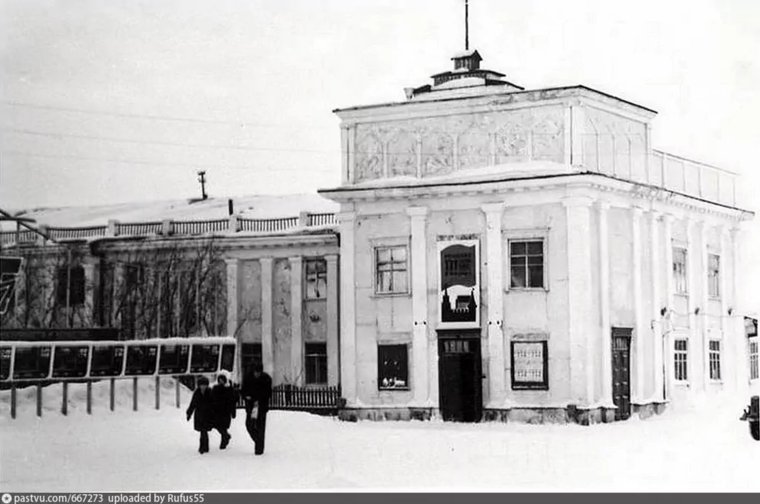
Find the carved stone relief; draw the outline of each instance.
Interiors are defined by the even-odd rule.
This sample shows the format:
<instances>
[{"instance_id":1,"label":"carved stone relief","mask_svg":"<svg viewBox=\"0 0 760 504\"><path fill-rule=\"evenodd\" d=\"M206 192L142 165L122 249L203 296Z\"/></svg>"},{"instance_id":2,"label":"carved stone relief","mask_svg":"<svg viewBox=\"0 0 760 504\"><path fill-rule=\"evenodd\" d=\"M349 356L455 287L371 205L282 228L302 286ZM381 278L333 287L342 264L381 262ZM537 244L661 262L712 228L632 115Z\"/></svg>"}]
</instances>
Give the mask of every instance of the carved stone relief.
<instances>
[{"instance_id":1,"label":"carved stone relief","mask_svg":"<svg viewBox=\"0 0 760 504\"><path fill-rule=\"evenodd\" d=\"M426 134L422 140L422 160L423 176L443 175L449 173L453 170L454 156L454 141L451 135L443 131L437 130L433 130Z\"/></svg>"},{"instance_id":2,"label":"carved stone relief","mask_svg":"<svg viewBox=\"0 0 760 504\"><path fill-rule=\"evenodd\" d=\"M458 146L458 153L459 169L468 169L472 168L485 167L491 165L491 135L489 131L478 125L474 125L459 135L457 144Z\"/></svg>"},{"instance_id":3,"label":"carved stone relief","mask_svg":"<svg viewBox=\"0 0 760 504\"><path fill-rule=\"evenodd\" d=\"M388 174L390 177L401 176L415 176L417 171L417 134L412 131L402 129L395 132L391 137L387 144L388 168Z\"/></svg>"},{"instance_id":4,"label":"carved stone relief","mask_svg":"<svg viewBox=\"0 0 760 504\"><path fill-rule=\"evenodd\" d=\"M383 153L382 142L375 131L370 130L357 137L355 159L356 157L356 180L359 181L381 178L383 175Z\"/></svg>"}]
</instances>

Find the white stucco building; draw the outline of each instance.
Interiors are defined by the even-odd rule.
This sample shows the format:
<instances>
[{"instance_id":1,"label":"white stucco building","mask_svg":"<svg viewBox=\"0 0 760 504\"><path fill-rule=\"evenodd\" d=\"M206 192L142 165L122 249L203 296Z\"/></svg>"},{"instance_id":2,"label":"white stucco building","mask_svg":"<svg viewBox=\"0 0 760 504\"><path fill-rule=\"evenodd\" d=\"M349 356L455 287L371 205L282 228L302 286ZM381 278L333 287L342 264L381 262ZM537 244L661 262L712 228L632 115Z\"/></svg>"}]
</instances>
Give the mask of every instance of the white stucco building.
<instances>
[{"instance_id":1,"label":"white stucco building","mask_svg":"<svg viewBox=\"0 0 760 504\"><path fill-rule=\"evenodd\" d=\"M661 412L668 403L686 400L690 394L713 394L747 385L747 347L736 289L740 224L753 216L735 205L735 173L655 150L650 141L655 110L582 86L526 90L503 79L501 73L481 69L478 51L466 51L453 57L455 69L433 76L434 84L406 90L407 101L336 110L342 122L342 185L320 193L340 203L340 380L346 404L343 418L423 418L440 415L445 419L475 421L482 419L597 422Z\"/></svg>"}]
</instances>

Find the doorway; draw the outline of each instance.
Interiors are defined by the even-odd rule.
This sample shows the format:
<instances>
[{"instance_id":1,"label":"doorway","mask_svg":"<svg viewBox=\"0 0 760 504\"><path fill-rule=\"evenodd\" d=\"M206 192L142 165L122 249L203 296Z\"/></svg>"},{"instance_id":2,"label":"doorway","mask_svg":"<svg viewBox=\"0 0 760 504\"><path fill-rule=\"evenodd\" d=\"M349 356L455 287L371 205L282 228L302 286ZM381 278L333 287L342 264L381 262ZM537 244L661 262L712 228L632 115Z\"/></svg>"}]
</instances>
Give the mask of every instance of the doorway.
<instances>
[{"instance_id":1,"label":"doorway","mask_svg":"<svg viewBox=\"0 0 760 504\"><path fill-rule=\"evenodd\" d=\"M477 422L481 420L482 414L482 385L480 335L480 330L474 331L439 331L438 351L439 355L439 383L440 409L444 421L471 422Z\"/></svg>"},{"instance_id":2,"label":"doorway","mask_svg":"<svg viewBox=\"0 0 760 504\"><path fill-rule=\"evenodd\" d=\"M615 415L615 420L625 420L629 418L631 414L630 389L630 349L632 329L628 328L612 328L612 382L613 402L617 408Z\"/></svg>"}]
</instances>

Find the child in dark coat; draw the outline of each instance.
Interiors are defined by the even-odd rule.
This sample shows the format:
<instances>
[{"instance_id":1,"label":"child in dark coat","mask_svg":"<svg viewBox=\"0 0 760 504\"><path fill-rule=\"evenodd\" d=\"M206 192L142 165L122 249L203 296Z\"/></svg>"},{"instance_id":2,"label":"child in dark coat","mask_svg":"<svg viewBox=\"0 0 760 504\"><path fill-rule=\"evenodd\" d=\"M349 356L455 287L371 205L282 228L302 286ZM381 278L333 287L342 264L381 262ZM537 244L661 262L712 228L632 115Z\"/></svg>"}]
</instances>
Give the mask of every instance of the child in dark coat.
<instances>
[{"instance_id":1,"label":"child in dark coat","mask_svg":"<svg viewBox=\"0 0 760 504\"><path fill-rule=\"evenodd\" d=\"M220 449L225 449L229 443L231 437L228 431L231 424L231 419L236 417L237 399L237 394L232 385L229 372L224 370L219 373L216 384L211 391L211 395L213 422L213 427L221 434L221 440Z\"/></svg>"},{"instance_id":2,"label":"child in dark coat","mask_svg":"<svg viewBox=\"0 0 760 504\"><path fill-rule=\"evenodd\" d=\"M209 451L209 444L208 433L213 427L213 412L211 391L209 387L209 380L205 377L201 376L197 382L197 387L193 394L191 401L186 413L188 422L194 413L194 427L196 431L200 432L200 440L199 453L203 454Z\"/></svg>"}]
</instances>

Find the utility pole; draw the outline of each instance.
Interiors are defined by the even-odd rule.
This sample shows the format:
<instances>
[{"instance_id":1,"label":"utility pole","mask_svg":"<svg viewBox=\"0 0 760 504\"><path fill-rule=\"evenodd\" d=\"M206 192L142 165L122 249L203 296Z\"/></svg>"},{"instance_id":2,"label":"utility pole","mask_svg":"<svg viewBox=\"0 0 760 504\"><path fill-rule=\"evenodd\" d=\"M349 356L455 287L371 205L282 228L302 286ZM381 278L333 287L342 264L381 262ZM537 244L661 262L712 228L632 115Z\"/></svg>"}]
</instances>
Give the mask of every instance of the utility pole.
<instances>
[{"instance_id":1,"label":"utility pole","mask_svg":"<svg viewBox=\"0 0 760 504\"><path fill-rule=\"evenodd\" d=\"M197 173L199 177L198 180L200 182L202 190L202 200L206 200L208 197L205 191L205 186L206 180L205 176L206 172L204 171L198 171Z\"/></svg>"}]
</instances>

